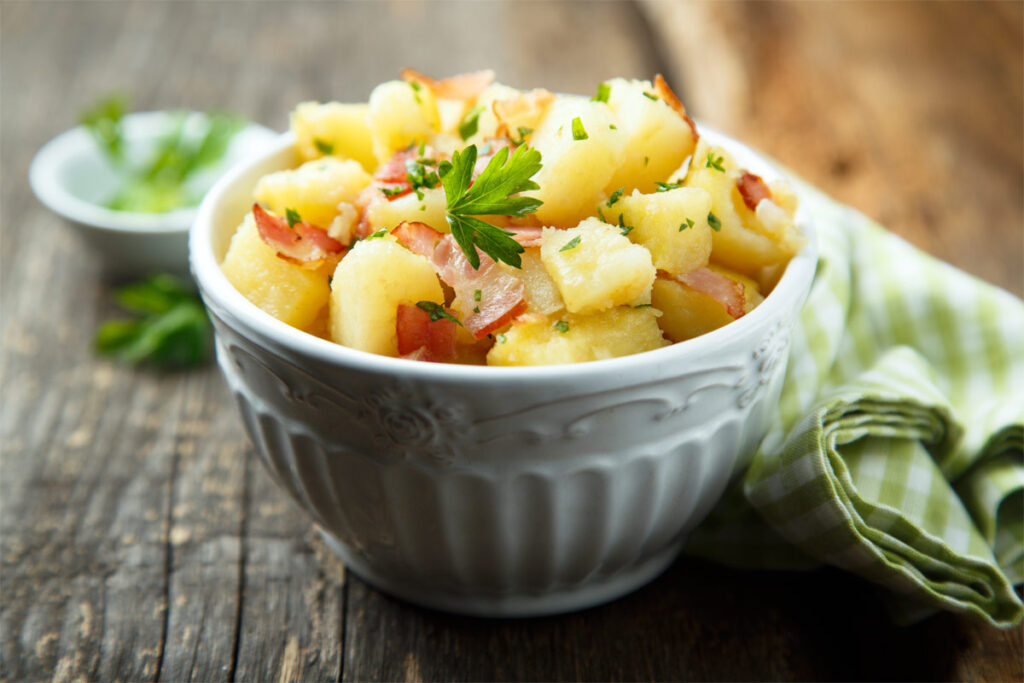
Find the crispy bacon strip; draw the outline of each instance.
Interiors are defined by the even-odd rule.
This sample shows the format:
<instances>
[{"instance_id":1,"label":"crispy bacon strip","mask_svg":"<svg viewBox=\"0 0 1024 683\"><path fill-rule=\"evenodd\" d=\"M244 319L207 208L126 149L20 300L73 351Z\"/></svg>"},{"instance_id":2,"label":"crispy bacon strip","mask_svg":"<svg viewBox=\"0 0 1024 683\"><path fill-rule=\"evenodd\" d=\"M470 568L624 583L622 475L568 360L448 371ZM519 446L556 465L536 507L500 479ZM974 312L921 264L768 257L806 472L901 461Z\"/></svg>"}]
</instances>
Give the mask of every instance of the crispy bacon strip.
<instances>
[{"instance_id":1,"label":"crispy bacon strip","mask_svg":"<svg viewBox=\"0 0 1024 683\"><path fill-rule=\"evenodd\" d=\"M681 116L691 129L695 140L699 139L699 135L695 123L688 115L682 102L670 87L667 82L661 74L656 74L654 81L654 92L660 97L675 111Z\"/></svg>"},{"instance_id":2,"label":"crispy bacon strip","mask_svg":"<svg viewBox=\"0 0 1024 683\"><path fill-rule=\"evenodd\" d=\"M743 284L726 276L706 268L700 268L682 275L674 276L678 281L696 290L708 295L723 304L727 313L735 319L742 317L745 313L745 293Z\"/></svg>"},{"instance_id":3,"label":"crispy bacon strip","mask_svg":"<svg viewBox=\"0 0 1024 683\"><path fill-rule=\"evenodd\" d=\"M443 362L453 360L456 352L456 323L444 317L432 322L429 313L412 304L400 304L397 309L396 330L399 354L405 358L435 362Z\"/></svg>"},{"instance_id":4,"label":"crispy bacon strip","mask_svg":"<svg viewBox=\"0 0 1024 683\"><path fill-rule=\"evenodd\" d=\"M417 254L431 258L438 244L444 236L425 223L413 221L404 221L391 231L400 244Z\"/></svg>"},{"instance_id":5,"label":"crispy bacon strip","mask_svg":"<svg viewBox=\"0 0 1024 683\"><path fill-rule=\"evenodd\" d=\"M737 180L736 184L745 204L751 211L755 211L761 200L771 198L771 192L769 188L760 177L745 170Z\"/></svg>"},{"instance_id":6,"label":"crispy bacon strip","mask_svg":"<svg viewBox=\"0 0 1024 683\"><path fill-rule=\"evenodd\" d=\"M460 100L474 99L494 81L495 73L491 70L484 70L460 74L445 79L437 80L408 67L401 69L400 76L406 82L419 82L431 89L437 98Z\"/></svg>"},{"instance_id":7,"label":"crispy bacon strip","mask_svg":"<svg viewBox=\"0 0 1024 683\"><path fill-rule=\"evenodd\" d=\"M278 257L308 269L317 269L329 258L344 253L345 245L330 237L324 229L302 221L289 226L285 218L274 216L265 211L258 203L254 203L252 209L259 233L264 242L276 250Z\"/></svg>"},{"instance_id":8,"label":"crispy bacon strip","mask_svg":"<svg viewBox=\"0 0 1024 683\"><path fill-rule=\"evenodd\" d=\"M499 136L510 137L509 122L514 119L519 120L539 120L555 98L554 94L544 89L535 89L512 98L501 100L495 100L492 104L492 110L498 122L497 132Z\"/></svg>"}]
</instances>

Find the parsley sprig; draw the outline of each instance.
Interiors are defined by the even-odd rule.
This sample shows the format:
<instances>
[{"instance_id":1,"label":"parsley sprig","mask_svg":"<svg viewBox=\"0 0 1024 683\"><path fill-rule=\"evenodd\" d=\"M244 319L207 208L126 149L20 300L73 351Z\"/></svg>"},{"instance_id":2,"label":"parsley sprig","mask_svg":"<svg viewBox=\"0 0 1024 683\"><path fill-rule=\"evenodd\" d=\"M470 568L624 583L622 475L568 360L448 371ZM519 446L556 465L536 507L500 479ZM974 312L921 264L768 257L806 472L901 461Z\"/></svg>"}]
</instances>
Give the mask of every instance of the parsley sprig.
<instances>
[{"instance_id":1,"label":"parsley sprig","mask_svg":"<svg viewBox=\"0 0 1024 683\"><path fill-rule=\"evenodd\" d=\"M482 173L473 181L472 176L477 157L476 145L470 145L460 152L454 152L451 162L442 161L437 170L446 194L447 210L446 217L453 236L474 268L480 268L478 248L494 259L521 268L521 254L525 249L513 239L512 233L487 223L475 216L488 215L524 216L535 211L543 202L533 197L517 196L524 191L540 188L531 178L541 169L541 154L535 150L521 145L510 157L508 147L503 147L491 159Z\"/></svg>"},{"instance_id":2,"label":"parsley sprig","mask_svg":"<svg viewBox=\"0 0 1024 683\"><path fill-rule=\"evenodd\" d=\"M179 369L200 365L210 357L211 327L204 308L194 293L177 278L164 274L156 274L143 281L127 285L115 291L114 298L121 308L136 314L136 317L108 320L99 327L93 344L100 354L110 356L129 365L148 365L162 369Z\"/></svg>"}]
</instances>

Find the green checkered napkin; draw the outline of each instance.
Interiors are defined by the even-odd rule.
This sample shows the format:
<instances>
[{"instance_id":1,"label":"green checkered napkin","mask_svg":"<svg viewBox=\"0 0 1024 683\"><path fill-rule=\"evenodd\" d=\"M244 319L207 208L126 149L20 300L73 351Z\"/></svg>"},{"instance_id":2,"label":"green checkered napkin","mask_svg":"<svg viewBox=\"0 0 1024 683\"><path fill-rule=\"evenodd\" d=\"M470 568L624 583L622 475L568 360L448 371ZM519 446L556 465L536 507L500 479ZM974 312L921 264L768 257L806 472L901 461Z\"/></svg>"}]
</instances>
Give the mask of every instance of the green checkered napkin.
<instances>
[{"instance_id":1,"label":"green checkered napkin","mask_svg":"<svg viewBox=\"0 0 1024 683\"><path fill-rule=\"evenodd\" d=\"M1004 628L1021 622L1024 608L1010 584L1024 581L1024 301L924 254L855 211L835 203L805 184L797 192L815 219L821 253L813 287L794 336L777 420L746 472L706 522L692 534L686 551L746 568L801 569L827 563L855 573L893 590L892 610L898 621L911 621L939 609L971 614Z\"/></svg>"}]
</instances>

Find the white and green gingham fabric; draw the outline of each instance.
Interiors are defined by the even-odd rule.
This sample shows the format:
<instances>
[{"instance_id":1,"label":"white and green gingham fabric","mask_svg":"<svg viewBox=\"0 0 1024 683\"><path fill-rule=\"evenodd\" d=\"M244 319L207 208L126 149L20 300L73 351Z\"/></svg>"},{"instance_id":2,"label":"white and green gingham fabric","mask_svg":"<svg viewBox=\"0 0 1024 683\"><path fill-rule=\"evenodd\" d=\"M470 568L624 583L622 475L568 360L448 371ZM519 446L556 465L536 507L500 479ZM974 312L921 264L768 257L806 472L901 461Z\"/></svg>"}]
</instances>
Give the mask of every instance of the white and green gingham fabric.
<instances>
[{"instance_id":1,"label":"white and green gingham fabric","mask_svg":"<svg viewBox=\"0 0 1024 683\"><path fill-rule=\"evenodd\" d=\"M794 336L777 420L748 469L706 522L691 535L688 552L746 568L799 569L830 563L891 589L894 617L908 622L939 609L971 614L1003 628L1022 622L1024 608L1011 586L1024 580L1024 301L926 255L857 212L836 203L805 184L797 192L816 220L820 257L814 283Z\"/></svg>"}]
</instances>

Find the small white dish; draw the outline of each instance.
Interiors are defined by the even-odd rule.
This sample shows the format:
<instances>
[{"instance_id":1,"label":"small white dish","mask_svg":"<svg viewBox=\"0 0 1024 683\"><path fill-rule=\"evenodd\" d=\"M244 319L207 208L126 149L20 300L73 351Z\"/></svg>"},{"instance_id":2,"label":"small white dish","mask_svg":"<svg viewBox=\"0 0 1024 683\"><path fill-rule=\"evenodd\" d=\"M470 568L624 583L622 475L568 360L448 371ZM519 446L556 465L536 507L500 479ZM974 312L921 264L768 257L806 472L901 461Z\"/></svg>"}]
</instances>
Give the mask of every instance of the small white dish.
<instances>
[{"instance_id":1,"label":"small white dish","mask_svg":"<svg viewBox=\"0 0 1024 683\"><path fill-rule=\"evenodd\" d=\"M114 276L140 275L158 270L186 275L188 271L187 237L189 229L196 218L198 207L187 207L164 213L144 213L112 210L103 205L115 192L120 182L118 172L109 162L94 139L84 127L79 126L61 134L43 146L33 159L29 172L30 186L40 202L75 226L89 248L97 254L106 274ZM199 189L209 186L231 166L254 154L262 152L278 138L278 133L257 124L249 124L233 137L226 153L219 163L194 176L189 185ZM174 112L157 111L128 114L123 119L124 135L132 161L140 160L150 153L158 139L168 131ZM194 119L203 115L193 112L188 115Z\"/></svg>"}]
</instances>

